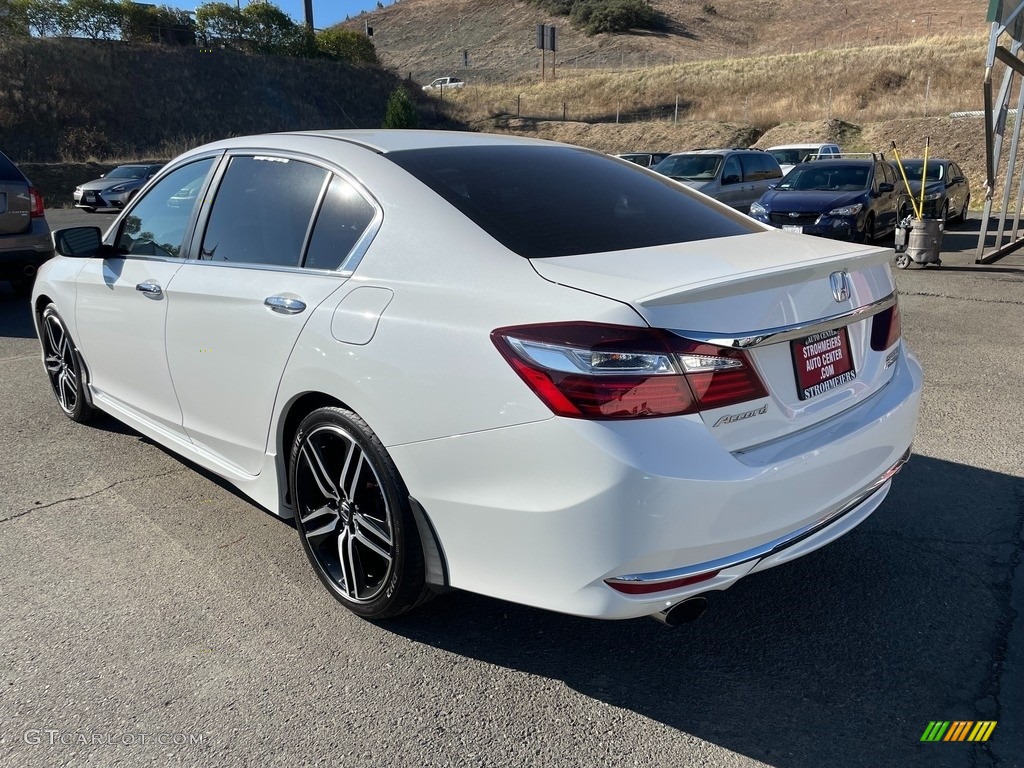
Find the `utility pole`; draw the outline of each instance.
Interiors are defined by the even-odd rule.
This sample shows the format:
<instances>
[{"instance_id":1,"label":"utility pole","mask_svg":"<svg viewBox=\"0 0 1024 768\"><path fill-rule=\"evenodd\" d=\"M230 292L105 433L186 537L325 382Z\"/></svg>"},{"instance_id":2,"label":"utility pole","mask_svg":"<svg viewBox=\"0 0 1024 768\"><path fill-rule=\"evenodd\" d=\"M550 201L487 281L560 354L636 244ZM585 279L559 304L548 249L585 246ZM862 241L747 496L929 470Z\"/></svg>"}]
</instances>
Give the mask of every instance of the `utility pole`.
<instances>
[{"instance_id":1,"label":"utility pole","mask_svg":"<svg viewBox=\"0 0 1024 768\"><path fill-rule=\"evenodd\" d=\"M310 32L314 31L313 9L312 0L304 0L305 24Z\"/></svg>"}]
</instances>

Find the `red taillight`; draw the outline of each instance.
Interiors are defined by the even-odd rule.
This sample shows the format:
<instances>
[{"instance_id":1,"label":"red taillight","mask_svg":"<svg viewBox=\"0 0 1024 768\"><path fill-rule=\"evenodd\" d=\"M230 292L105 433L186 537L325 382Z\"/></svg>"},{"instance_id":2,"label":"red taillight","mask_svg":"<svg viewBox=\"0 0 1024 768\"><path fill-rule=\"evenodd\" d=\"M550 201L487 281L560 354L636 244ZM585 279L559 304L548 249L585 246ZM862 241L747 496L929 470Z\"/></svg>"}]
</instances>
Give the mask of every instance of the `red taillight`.
<instances>
[{"instance_id":1,"label":"red taillight","mask_svg":"<svg viewBox=\"0 0 1024 768\"><path fill-rule=\"evenodd\" d=\"M901 337L901 321L898 304L894 304L891 308L885 310L875 315L872 320L871 341L871 348L876 351L884 351L890 349Z\"/></svg>"},{"instance_id":2,"label":"red taillight","mask_svg":"<svg viewBox=\"0 0 1024 768\"><path fill-rule=\"evenodd\" d=\"M29 187L30 202L31 208L31 218L44 217L44 203L43 198L34 187Z\"/></svg>"},{"instance_id":3,"label":"red taillight","mask_svg":"<svg viewBox=\"0 0 1024 768\"><path fill-rule=\"evenodd\" d=\"M692 342L659 330L578 322L501 328L491 333L495 345L517 373L555 414L569 417L607 419L678 415L725 406L767 396L764 386L743 351Z\"/></svg>"},{"instance_id":4,"label":"red taillight","mask_svg":"<svg viewBox=\"0 0 1024 768\"><path fill-rule=\"evenodd\" d=\"M627 581L617 581L613 579L606 580L606 584L617 591L627 594L649 594L678 589L682 587L709 580L718 575L718 570L700 574L667 581L655 582Z\"/></svg>"}]
</instances>

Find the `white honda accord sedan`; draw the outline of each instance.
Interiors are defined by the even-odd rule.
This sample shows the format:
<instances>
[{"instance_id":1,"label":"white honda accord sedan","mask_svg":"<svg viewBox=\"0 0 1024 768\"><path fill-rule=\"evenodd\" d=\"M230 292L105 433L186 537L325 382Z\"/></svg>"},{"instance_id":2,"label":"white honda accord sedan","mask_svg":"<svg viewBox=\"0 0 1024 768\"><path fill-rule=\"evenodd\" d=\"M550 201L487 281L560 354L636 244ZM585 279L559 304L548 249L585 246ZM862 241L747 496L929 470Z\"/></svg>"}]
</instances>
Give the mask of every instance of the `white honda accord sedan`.
<instances>
[{"instance_id":1,"label":"white honda accord sedan","mask_svg":"<svg viewBox=\"0 0 1024 768\"><path fill-rule=\"evenodd\" d=\"M449 586L565 613L613 619L653 615L675 624L699 614L706 593L725 589L742 577L802 556L848 532L878 508L910 451L922 384L921 368L904 346L888 250L780 232L634 164L578 147L482 134L404 131L328 131L239 137L191 150L164 167L105 233L81 226L54 233L57 256L40 269L32 300L46 370L60 409L82 423L98 408L227 480L274 514L293 519L317 576L340 602L360 616L378 620L405 612Z\"/></svg>"}]
</instances>

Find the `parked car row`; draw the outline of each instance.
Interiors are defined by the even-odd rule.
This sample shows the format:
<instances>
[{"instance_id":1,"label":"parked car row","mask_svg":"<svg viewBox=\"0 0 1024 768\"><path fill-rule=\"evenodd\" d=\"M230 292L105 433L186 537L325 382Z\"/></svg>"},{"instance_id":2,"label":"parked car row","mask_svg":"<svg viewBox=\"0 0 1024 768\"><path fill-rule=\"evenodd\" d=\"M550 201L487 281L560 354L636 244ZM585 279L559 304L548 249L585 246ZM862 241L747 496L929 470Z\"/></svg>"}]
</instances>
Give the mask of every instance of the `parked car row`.
<instances>
[{"instance_id":1,"label":"parked car row","mask_svg":"<svg viewBox=\"0 0 1024 768\"><path fill-rule=\"evenodd\" d=\"M838 145L824 142L775 146L763 151L756 149L704 149L669 154L658 162L650 162L661 153L649 152L623 153L619 157L650 168L772 226L795 232L858 242L872 241L893 234L900 221L913 214L915 202L920 200L924 160L905 160L902 173L896 161L887 161L882 154L844 154ZM965 175L955 162L943 159L928 160L924 197L924 216L957 222L966 216L971 195Z\"/></svg>"}]
</instances>

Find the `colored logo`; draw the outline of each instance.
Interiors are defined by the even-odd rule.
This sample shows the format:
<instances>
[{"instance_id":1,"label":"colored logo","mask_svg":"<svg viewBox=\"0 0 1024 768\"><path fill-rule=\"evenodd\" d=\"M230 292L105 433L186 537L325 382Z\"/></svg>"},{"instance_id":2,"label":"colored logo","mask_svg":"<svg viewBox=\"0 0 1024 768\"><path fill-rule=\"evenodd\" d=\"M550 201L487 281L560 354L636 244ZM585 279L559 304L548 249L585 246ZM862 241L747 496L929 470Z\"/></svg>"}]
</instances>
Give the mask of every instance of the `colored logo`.
<instances>
[{"instance_id":1,"label":"colored logo","mask_svg":"<svg viewBox=\"0 0 1024 768\"><path fill-rule=\"evenodd\" d=\"M919 741L923 742L956 741L982 742L988 741L997 725L997 721L930 721Z\"/></svg>"}]
</instances>

